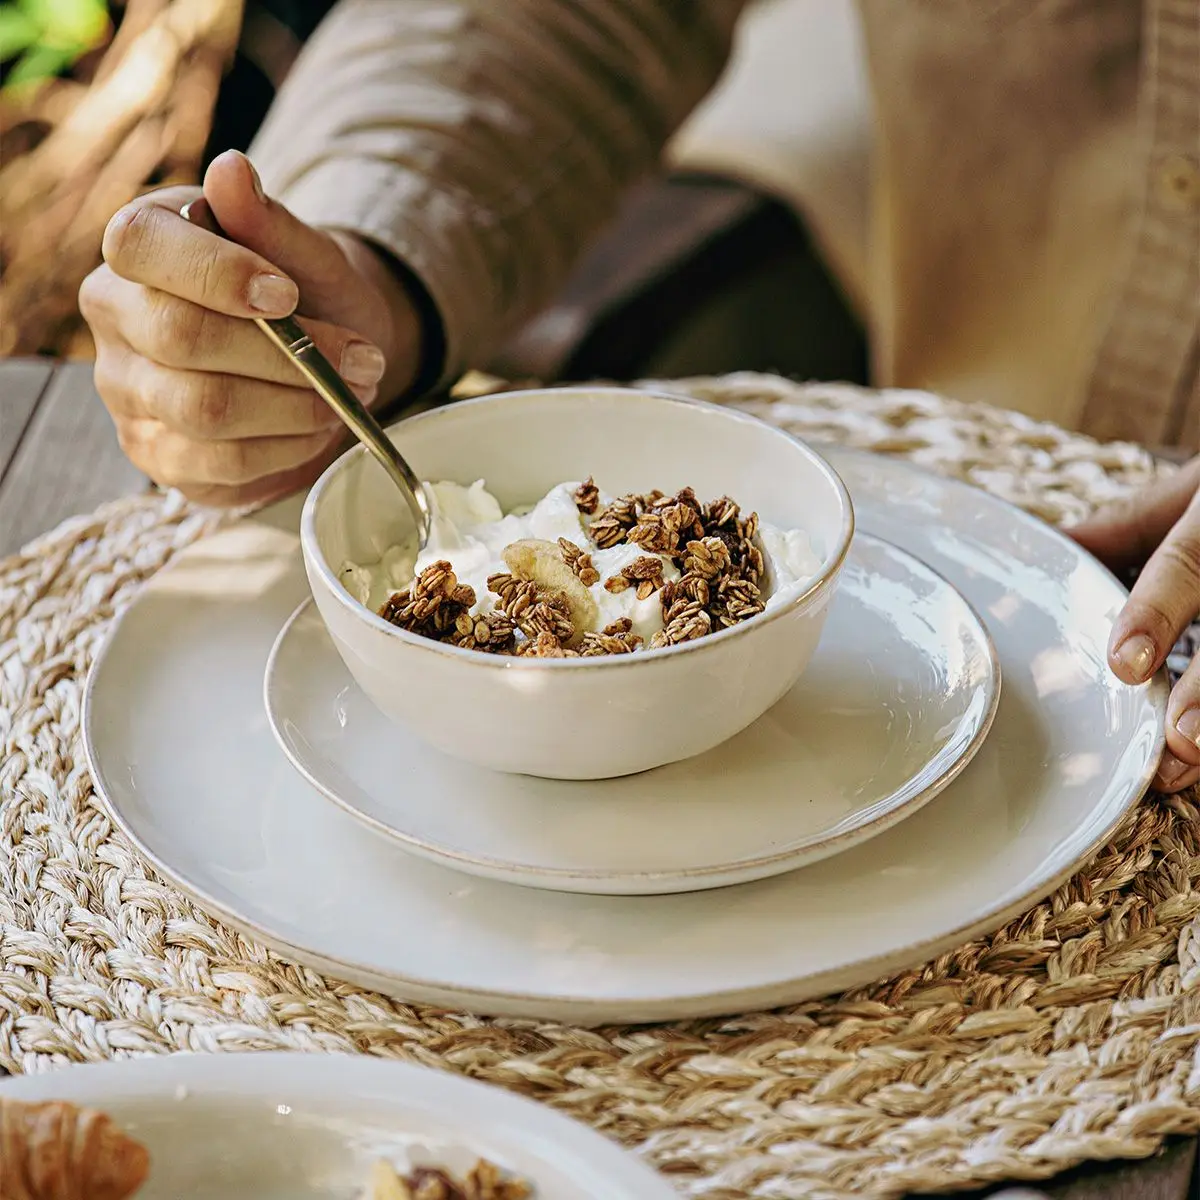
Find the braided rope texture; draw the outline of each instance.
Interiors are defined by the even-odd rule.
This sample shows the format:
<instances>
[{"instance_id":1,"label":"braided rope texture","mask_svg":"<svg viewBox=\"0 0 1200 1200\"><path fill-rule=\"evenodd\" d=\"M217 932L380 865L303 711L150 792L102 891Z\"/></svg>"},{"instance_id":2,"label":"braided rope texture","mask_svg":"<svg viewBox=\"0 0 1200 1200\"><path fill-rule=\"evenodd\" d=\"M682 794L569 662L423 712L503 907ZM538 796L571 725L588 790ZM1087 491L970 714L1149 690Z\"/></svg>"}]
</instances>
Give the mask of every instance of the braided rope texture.
<instances>
[{"instance_id":1,"label":"braided rope texture","mask_svg":"<svg viewBox=\"0 0 1200 1200\"><path fill-rule=\"evenodd\" d=\"M1051 897L995 935L852 993L780 1011L667 1026L597 1029L439 1013L399 1003L295 966L219 924L154 876L110 824L93 792L78 737L85 672L111 620L170 557L225 519L196 511L174 496L126 499L66 524L0 565L0 1065L15 1073L137 1054L288 1049L357 1052L455 1071L518 1091L592 1125L641 1153L686 1196L710 1199L878 1197L1047 1176L1085 1160L1150 1155L1168 1134L1200 1132L1200 836L1200 796L1148 797L1108 847ZM1134 446L1107 446L1008 414L909 392L877 392L740 375L659 385L747 410L807 437L881 451L977 484L1055 522L1074 519L1166 471Z\"/></svg>"}]
</instances>

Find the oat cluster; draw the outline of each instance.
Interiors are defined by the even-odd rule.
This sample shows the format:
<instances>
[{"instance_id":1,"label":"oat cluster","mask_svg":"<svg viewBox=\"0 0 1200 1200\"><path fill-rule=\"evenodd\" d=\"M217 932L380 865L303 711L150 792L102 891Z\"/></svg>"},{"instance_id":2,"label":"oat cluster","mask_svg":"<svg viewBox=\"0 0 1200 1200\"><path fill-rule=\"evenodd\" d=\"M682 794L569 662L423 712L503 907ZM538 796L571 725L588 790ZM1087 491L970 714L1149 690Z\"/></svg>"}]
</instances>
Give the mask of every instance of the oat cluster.
<instances>
[{"instance_id":1,"label":"oat cluster","mask_svg":"<svg viewBox=\"0 0 1200 1200\"><path fill-rule=\"evenodd\" d=\"M419 1167L403 1177L389 1170L390 1183L397 1189L400 1196L414 1200L528 1200L532 1193L528 1184L506 1176L491 1162L480 1159L461 1182L440 1168ZM377 1187L370 1195L369 1200L383 1200L383 1192ZM389 1189L387 1196L395 1194Z\"/></svg>"},{"instance_id":2,"label":"oat cluster","mask_svg":"<svg viewBox=\"0 0 1200 1200\"><path fill-rule=\"evenodd\" d=\"M690 487L670 496L660 492L622 496L601 509L597 485L590 479L575 492L576 507L591 520L587 532L599 550L629 543L645 552L602 583L613 594L635 589L639 601L659 594L664 626L648 643L651 649L684 643L748 619L765 609L760 587L766 564L756 541L758 515L741 516L739 506L727 496L702 505ZM643 645L625 617L598 631L576 628L579 598L602 579L590 552L565 537L556 543L517 543L521 548L537 547L553 559L540 562L534 553L530 571L505 555L513 570L492 574L486 584L496 600L493 610L483 615L470 614L477 598L473 588L459 583L449 561L438 561L421 572L408 589L391 596L378 615L405 630L453 645L496 654L544 658L583 658L632 653ZM664 582L664 559L680 571L680 578Z\"/></svg>"},{"instance_id":3,"label":"oat cluster","mask_svg":"<svg viewBox=\"0 0 1200 1200\"><path fill-rule=\"evenodd\" d=\"M598 547L607 548L628 542L648 552L603 583L606 589L617 593L636 586L639 600L659 592L665 627L650 640L651 649L693 640L752 617L765 609L760 587L765 568L762 552L755 540L758 528L757 513L742 518L739 506L727 496L703 505L689 487L669 497L658 490L644 495L625 495L599 512L594 482L589 479L575 494L576 507L586 515L595 514L588 531ZM662 557L669 559L682 572L679 579L663 584Z\"/></svg>"},{"instance_id":4,"label":"oat cluster","mask_svg":"<svg viewBox=\"0 0 1200 1200\"><path fill-rule=\"evenodd\" d=\"M443 559L421 571L409 589L393 594L379 610L379 615L385 620L401 628L428 638L468 648L497 653L512 652L515 646L515 623L505 610L500 609L478 616L471 616L470 609L476 604L476 592L469 586L459 584L451 564Z\"/></svg>"},{"instance_id":5,"label":"oat cluster","mask_svg":"<svg viewBox=\"0 0 1200 1200\"><path fill-rule=\"evenodd\" d=\"M564 561L573 571L585 587L591 587L600 580L600 575L594 566L591 555L573 542L565 538L559 538L558 543Z\"/></svg>"}]
</instances>

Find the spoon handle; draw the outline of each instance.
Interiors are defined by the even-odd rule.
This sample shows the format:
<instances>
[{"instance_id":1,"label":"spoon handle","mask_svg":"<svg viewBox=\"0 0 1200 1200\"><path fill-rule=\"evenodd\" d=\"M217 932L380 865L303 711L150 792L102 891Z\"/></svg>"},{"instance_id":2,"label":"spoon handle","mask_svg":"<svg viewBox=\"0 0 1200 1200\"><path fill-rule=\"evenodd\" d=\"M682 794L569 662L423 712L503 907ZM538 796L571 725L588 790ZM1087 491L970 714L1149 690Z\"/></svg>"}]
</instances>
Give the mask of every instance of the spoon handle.
<instances>
[{"instance_id":1,"label":"spoon handle","mask_svg":"<svg viewBox=\"0 0 1200 1200\"><path fill-rule=\"evenodd\" d=\"M383 431L378 422L349 387L299 323L292 317L279 318L254 318L254 322L304 376L313 388L372 454L403 493L415 521L421 548L428 542L432 517L425 489L404 458ZM198 199L184 206L180 214L187 220L219 236L227 237L205 200Z\"/></svg>"}]
</instances>

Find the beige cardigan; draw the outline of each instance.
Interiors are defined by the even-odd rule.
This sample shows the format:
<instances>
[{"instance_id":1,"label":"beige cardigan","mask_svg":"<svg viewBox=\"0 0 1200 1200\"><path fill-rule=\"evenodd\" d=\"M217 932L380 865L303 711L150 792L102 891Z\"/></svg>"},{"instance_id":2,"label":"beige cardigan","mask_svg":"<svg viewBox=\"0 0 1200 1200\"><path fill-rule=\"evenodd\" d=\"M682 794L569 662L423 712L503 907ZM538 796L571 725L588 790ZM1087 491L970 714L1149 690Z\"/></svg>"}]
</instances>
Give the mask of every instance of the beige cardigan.
<instances>
[{"instance_id":1,"label":"beige cardigan","mask_svg":"<svg viewBox=\"0 0 1200 1200\"><path fill-rule=\"evenodd\" d=\"M872 337L876 381L988 401L1107 436L1197 447L1200 425L1200 0L861 0L859 7L872 102L873 131L864 305ZM589 235L612 213L623 188L656 164L668 139L717 81L726 62L742 0L342 0L295 63L251 152L268 185L309 222L352 230L380 243L409 264L426 285L445 319L448 377L484 362L499 338L551 296Z\"/></svg>"}]
</instances>

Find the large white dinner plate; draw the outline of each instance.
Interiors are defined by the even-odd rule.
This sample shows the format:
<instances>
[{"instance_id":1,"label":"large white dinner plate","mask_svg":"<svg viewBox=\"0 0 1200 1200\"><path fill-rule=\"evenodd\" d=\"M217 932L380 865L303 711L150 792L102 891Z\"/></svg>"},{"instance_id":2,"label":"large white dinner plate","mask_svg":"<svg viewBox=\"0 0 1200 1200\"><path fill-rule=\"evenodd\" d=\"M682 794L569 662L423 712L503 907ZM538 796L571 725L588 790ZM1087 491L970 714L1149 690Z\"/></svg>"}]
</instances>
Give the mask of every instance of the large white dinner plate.
<instances>
[{"instance_id":1,"label":"large white dinner plate","mask_svg":"<svg viewBox=\"0 0 1200 1200\"><path fill-rule=\"evenodd\" d=\"M1104 665L1107 633L1126 593L1104 569L1056 531L979 492L880 458L837 452L830 456L852 491L861 527L918 555L959 589L987 623L1001 661L1005 687L991 734L967 771L923 811L856 849L793 873L728 889L655 897L604 897L539 891L466 876L404 853L316 794L295 772L272 740L261 698L263 671L277 632L306 594L296 535L300 502L293 500L192 547L151 581L120 621L95 664L84 700L84 743L96 785L114 819L156 868L206 909L293 959L364 986L438 1006L597 1023L667 1019L777 1005L861 983L925 959L999 925L1049 893L1102 844L1148 786L1162 750L1166 679L1133 689L1118 683Z\"/></svg>"},{"instance_id":2,"label":"large white dinner plate","mask_svg":"<svg viewBox=\"0 0 1200 1200\"><path fill-rule=\"evenodd\" d=\"M60 1100L102 1111L149 1150L151 1174L136 1200L348 1200L361 1195L373 1163L382 1157L403 1170L437 1165L461 1177L482 1157L535 1186L534 1200L669 1200L675 1193L645 1166L599 1134L543 1106L480 1083L430 1069L346 1055L261 1053L218 1055L173 1055L57 1069L47 1073L0 1081L0 1097L29 1102Z\"/></svg>"},{"instance_id":3,"label":"large white dinner plate","mask_svg":"<svg viewBox=\"0 0 1200 1200\"><path fill-rule=\"evenodd\" d=\"M977 615L944 579L898 548L860 532L850 552L816 655L794 689L750 728L705 755L625 778L575 782L497 773L447 757L385 717L355 684L311 600L302 605L281 633L268 661L263 693L272 730L291 763L323 794L407 850L472 874L550 890L636 895L702 890L780 874L858 845L918 811L958 775L982 745L1000 697L1000 675L994 648Z\"/></svg>"}]
</instances>

